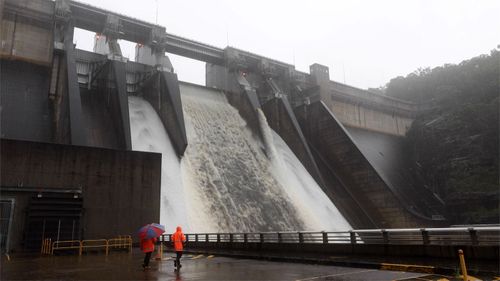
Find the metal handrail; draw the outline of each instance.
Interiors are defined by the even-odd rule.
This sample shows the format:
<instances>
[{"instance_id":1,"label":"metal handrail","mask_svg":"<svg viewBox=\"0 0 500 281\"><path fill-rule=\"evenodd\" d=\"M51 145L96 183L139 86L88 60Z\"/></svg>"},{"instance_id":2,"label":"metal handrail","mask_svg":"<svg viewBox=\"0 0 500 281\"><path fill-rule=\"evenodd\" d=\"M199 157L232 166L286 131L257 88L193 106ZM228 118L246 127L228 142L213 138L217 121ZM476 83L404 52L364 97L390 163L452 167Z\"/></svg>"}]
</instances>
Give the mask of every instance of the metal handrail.
<instances>
[{"instance_id":1,"label":"metal handrail","mask_svg":"<svg viewBox=\"0 0 500 281\"><path fill-rule=\"evenodd\" d=\"M51 249L51 254L53 255L55 250L78 249L80 253L81 249L81 241L77 240L68 240L66 241L57 241L53 242Z\"/></svg>"},{"instance_id":2,"label":"metal handrail","mask_svg":"<svg viewBox=\"0 0 500 281\"><path fill-rule=\"evenodd\" d=\"M129 235L124 235L109 239L82 240L77 240L55 241L51 243L51 239L49 238L42 240L41 253L44 254L49 254L53 255L55 250L62 250L73 249L78 250L79 255L81 255L85 249L94 248L100 248L104 249L107 256L111 248L118 248L127 249L130 253L132 249L132 237Z\"/></svg>"},{"instance_id":3,"label":"metal handrail","mask_svg":"<svg viewBox=\"0 0 500 281\"><path fill-rule=\"evenodd\" d=\"M430 228L386 229L363 229L359 230L319 232L317 231L294 231L246 233L242 232L232 233L190 233L186 234L187 242L216 243L297 243L352 244L380 244L445 245L496 245L500 244L500 226L487 226L483 227ZM161 241L166 242L170 242L170 235L162 235Z\"/></svg>"},{"instance_id":4,"label":"metal handrail","mask_svg":"<svg viewBox=\"0 0 500 281\"><path fill-rule=\"evenodd\" d=\"M120 236L116 238L112 238L108 240L108 245L109 249L114 248L120 248L125 249L125 248L131 251L132 247L132 239L130 235L126 235L128 236Z\"/></svg>"},{"instance_id":5,"label":"metal handrail","mask_svg":"<svg viewBox=\"0 0 500 281\"><path fill-rule=\"evenodd\" d=\"M80 254L81 255L84 249L91 248L104 248L107 256L108 255L109 249L109 247L108 240L104 239L96 239L94 240L83 240L81 241Z\"/></svg>"}]
</instances>

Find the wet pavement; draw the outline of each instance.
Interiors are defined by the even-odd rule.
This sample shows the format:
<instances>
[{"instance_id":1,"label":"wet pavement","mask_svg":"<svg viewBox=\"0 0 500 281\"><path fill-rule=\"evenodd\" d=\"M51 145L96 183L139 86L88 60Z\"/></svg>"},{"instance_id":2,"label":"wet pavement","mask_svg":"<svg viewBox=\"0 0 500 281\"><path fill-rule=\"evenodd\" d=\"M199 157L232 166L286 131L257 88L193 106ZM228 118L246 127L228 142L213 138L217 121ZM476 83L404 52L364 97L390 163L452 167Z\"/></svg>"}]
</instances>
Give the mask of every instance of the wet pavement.
<instances>
[{"instance_id":1,"label":"wet pavement","mask_svg":"<svg viewBox=\"0 0 500 281\"><path fill-rule=\"evenodd\" d=\"M1 280L140 280L305 280L425 280L426 274L369 269L307 264L263 261L264 260L242 259L202 255L185 255L182 262L183 266L179 273L174 270L173 261L169 253L165 253L166 260L160 261L151 260L151 269L143 271L141 267L143 256L139 251L134 253L114 252L107 256L102 253L93 253L81 256L72 255L54 256L12 256L9 261L2 256L1 273Z\"/></svg>"}]
</instances>

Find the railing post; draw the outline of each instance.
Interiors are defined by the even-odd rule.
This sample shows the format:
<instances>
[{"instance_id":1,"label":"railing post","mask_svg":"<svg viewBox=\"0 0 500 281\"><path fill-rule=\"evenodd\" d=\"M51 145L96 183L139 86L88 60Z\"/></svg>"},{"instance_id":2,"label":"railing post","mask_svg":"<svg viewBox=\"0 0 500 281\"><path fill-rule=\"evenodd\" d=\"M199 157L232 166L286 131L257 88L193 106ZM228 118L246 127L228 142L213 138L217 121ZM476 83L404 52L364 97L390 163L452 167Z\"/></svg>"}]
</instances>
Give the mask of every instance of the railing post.
<instances>
[{"instance_id":1,"label":"railing post","mask_svg":"<svg viewBox=\"0 0 500 281\"><path fill-rule=\"evenodd\" d=\"M426 229L422 228L423 229L420 229L422 237L423 244L425 245L429 245L430 243L430 239L428 231Z\"/></svg>"},{"instance_id":2,"label":"railing post","mask_svg":"<svg viewBox=\"0 0 500 281\"><path fill-rule=\"evenodd\" d=\"M264 243L264 234L263 233L259 233L260 241L260 243Z\"/></svg>"},{"instance_id":3,"label":"railing post","mask_svg":"<svg viewBox=\"0 0 500 281\"><path fill-rule=\"evenodd\" d=\"M389 242L389 234L385 229L381 229L383 239L383 243L386 244L390 243Z\"/></svg>"},{"instance_id":4,"label":"railing post","mask_svg":"<svg viewBox=\"0 0 500 281\"><path fill-rule=\"evenodd\" d=\"M474 245L478 245L479 243L478 239L477 230L472 227L468 228L468 229L471 241L471 244Z\"/></svg>"},{"instance_id":5,"label":"railing post","mask_svg":"<svg viewBox=\"0 0 500 281\"><path fill-rule=\"evenodd\" d=\"M299 239L299 243L304 243L304 239L303 234L302 232L298 232Z\"/></svg>"},{"instance_id":6,"label":"railing post","mask_svg":"<svg viewBox=\"0 0 500 281\"><path fill-rule=\"evenodd\" d=\"M109 242L110 241L106 240L106 247L105 248L106 252L106 256L108 256L109 250Z\"/></svg>"},{"instance_id":7,"label":"railing post","mask_svg":"<svg viewBox=\"0 0 500 281\"><path fill-rule=\"evenodd\" d=\"M232 243L233 243L233 233L230 233L229 238L229 242Z\"/></svg>"},{"instance_id":8,"label":"railing post","mask_svg":"<svg viewBox=\"0 0 500 281\"><path fill-rule=\"evenodd\" d=\"M354 231L350 230L349 229L350 238L350 242L351 244L355 244L357 243L356 234Z\"/></svg>"},{"instance_id":9,"label":"railing post","mask_svg":"<svg viewBox=\"0 0 500 281\"><path fill-rule=\"evenodd\" d=\"M278 239L278 243L282 243L282 233L278 232L277 235Z\"/></svg>"},{"instance_id":10,"label":"railing post","mask_svg":"<svg viewBox=\"0 0 500 281\"><path fill-rule=\"evenodd\" d=\"M172 242L172 234L170 234L168 235L169 239L169 242Z\"/></svg>"},{"instance_id":11,"label":"railing post","mask_svg":"<svg viewBox=\"0 0 500 281\"><path fill-rule=\"evenodd\" d=\"M220 240L220 233L217 233L217 241L219 244Z\"/></svg>"},{"instance_id":12,"label":"railing post","mask_svg":"<svg viewBox=\"0 0 500 281\"><path fill-rule=\"evenodd\" d=\"M328 244L329 240L328 242L328 233L324 231L322 231L322 239L324 244Z\"/></svg>"},{"instance_id":13,"label":"railing post","mask_svg":"<svg viewBox=\"0 0 500 281\"><path fill-rule=\"evenodd\" d=\"M198 234L195 234L195 242L198 242L199 238L198 239Z\"/></svg>"},{"instance_id":14,"label":"railing post","mask_svg":"<svg viewBox=\"0 0 500 281\"><path fill-rule=\"evenodd\" d=\"M244 243L248 243L248 234L246 233L244 233Z\"/></svg>"},{"instance_id":15,"label":"railing post","mask_svg":"<svg viewBox=\"0 0 500 281\"><path fill-rule=\"evenodd\" d=\"M186 242L189 242L189 235L190 237L189 233L187 236L186 234Z\"/></svg>"},{"instance_id":16,"label":"railing post","mask_svg":"<svg viewBox=\"0 0 500 281\"><path fill-rule=\"evenodd\" d=\"M205 234L205 240L208 244L209 240L209 234Z\"/></svg>"}]
</instances>

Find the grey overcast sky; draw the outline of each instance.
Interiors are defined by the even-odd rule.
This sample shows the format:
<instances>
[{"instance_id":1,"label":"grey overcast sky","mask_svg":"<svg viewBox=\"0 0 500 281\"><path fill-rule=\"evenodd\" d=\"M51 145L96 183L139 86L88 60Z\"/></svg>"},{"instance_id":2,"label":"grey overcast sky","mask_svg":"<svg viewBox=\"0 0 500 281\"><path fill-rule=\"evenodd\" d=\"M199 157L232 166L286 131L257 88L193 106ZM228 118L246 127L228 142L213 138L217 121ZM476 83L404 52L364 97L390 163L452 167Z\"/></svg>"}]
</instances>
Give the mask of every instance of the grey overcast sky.
<instances>
[{"instance_id":1,"label":"grey overcast sky","mask_svg":"<svg viewBox=\"0 0 500 281\"><path fill-rule=\"evenodd\" d=\"M387 83L390 79L400 75L404 76L420 67L434 67L448 63L455 63L482 54L488 53L500 44L500 0L478 0L474 1L458 0L385 0L369 1L349 0L343 1L329 0L210 0L120 0L83 0L83 2L152 23L156 23L156 12L158 7L158 24L166 27L168 32L222 48L228 45L289 63L294 64L298 70L309 72L309 64L318 63L329 66L331 79L361 88L378 87ZM180 80L204 84L204 63L169 55ZM74 37L78 48L91 50L93 45L93 34L78 29ZM132 60L134 56L134 44L121 41L122 53Z\"/></svg>"}]
</instances>

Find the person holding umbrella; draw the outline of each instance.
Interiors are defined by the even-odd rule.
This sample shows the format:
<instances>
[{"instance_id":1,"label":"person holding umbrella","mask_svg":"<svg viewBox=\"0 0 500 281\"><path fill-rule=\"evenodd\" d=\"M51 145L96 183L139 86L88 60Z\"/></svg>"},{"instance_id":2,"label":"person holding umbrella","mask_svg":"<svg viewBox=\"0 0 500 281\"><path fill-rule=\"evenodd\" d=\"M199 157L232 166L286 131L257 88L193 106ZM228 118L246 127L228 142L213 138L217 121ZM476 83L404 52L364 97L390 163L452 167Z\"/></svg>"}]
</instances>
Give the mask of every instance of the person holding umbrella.
<instances>
[{"instance_id":1,"label":"person holding umbrella","mask_svg":"<svg viewBox=\"0 0 500 281\"><path fill-rule=\"evenodd\" d=\"M152 253L154 250L154 245L158 239L155 239L165 232L165 228L163 225L152 223L142 227L138 232L138 235L140 239L140 245L141 249L145 254L144 260L142 266L144 270L150 268L149 263Z\"/></svg>"},{"instance_id":2,"label":"person holding umbrella","mask_svg":"<svg viewBox=\"0 0 500 281\"><path fill-rule=\"evenodd\" d=\"M176 268L179 269L183 266L180 263L180 258L182 257L183 251L183 247L186 240L186 238L182 231L181 227L177 225L176 232L172 234L172 241L176 255L176 259L174 262L174 267L178 267Z\"/></svg>"}]
</instances>

